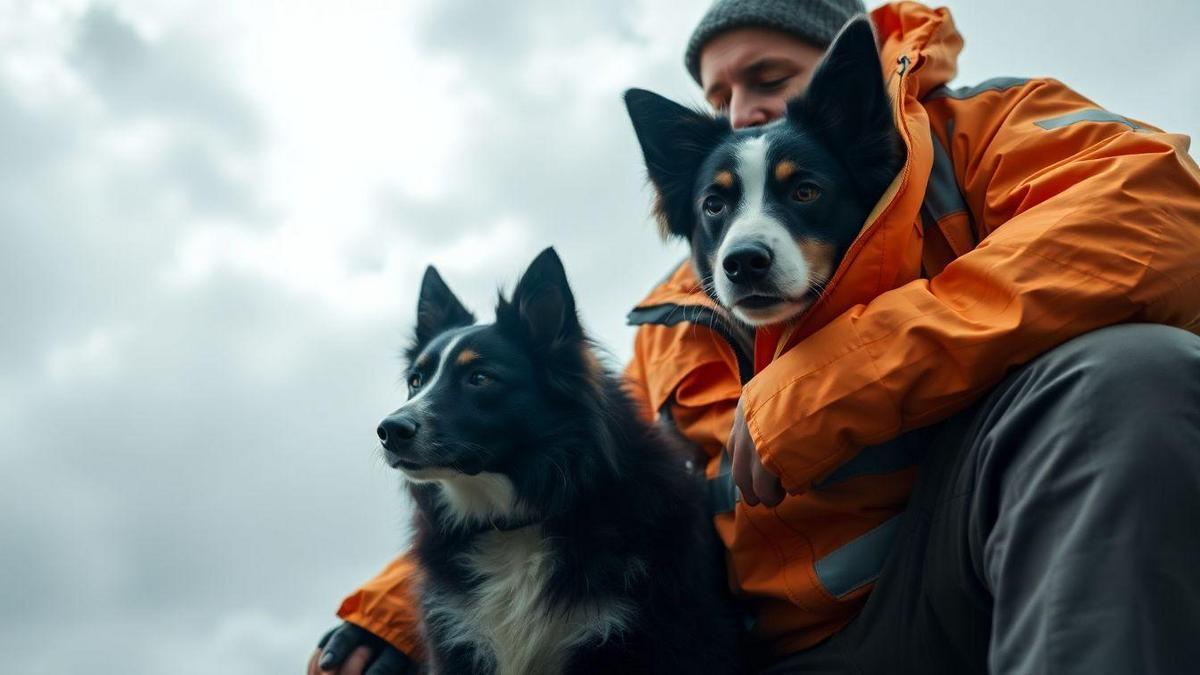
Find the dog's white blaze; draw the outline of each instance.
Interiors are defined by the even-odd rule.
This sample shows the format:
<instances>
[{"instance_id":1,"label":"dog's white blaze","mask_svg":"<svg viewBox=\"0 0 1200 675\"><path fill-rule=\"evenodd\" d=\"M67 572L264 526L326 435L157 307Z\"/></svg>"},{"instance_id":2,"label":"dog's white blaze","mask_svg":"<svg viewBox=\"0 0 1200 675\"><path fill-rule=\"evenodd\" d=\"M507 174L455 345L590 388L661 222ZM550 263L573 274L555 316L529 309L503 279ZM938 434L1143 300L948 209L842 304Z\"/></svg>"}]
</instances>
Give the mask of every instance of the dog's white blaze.
<instances>
[{"instance_id":1,"label":"dog's white blaze","mask_svg":"<svg viewBox=\"0 0 1200 675\"><path fill-rule=\"evenodd\" d=\"M435 482L439 484L441 497L455 526L467 524L492 522L499 519L524 517L526 512L517 500L515 488L510 479L502 474L487 472L471 475L444 468L408 470L401 467L402 471L408 479L414 482Z\"/></svg>"},{"instance_id":2,"label":"dog's white blaze","mask_svg":"<svg viewBox=\"0 0 1200 675\"><path fill-rule=\"evenodd\" d=\"M401 406L399 410L402 411L414 406L423 405L423 399L426 394L433 389L437 381L445 370L448 370L447 365L456 347L466 334L460 334L451 339L440 355L437 366L432 377L426 382L422 383L422 386L415 396L412 397Z\"/></svg>"},{"instance_id":3,"label":"dog's white blaze","mask_svg":"<svg viewBox=\"0 0 1200 675\"><path fill-rule=\"evenodd\" d=\"M586 642L604 641L627 629L633 619L634 609L628 603L617 601L586 602L573 605L551 604L545 594L546 585L554 566L554 556L538 524L511 531L492 531L480 536L473 550L463 556L462 560L481 585L469 596L440 595L427 598L424 620L446 630L450 644L474 647L480 662L475 665L480 670L492 668L497 675L551 675L563 672L572 649Z\"/></svg>"},{"instance_id":4,"label":"dog's white blaze","mask_svg":"<svg viewBox=\"0 0 1200 675\"><path fill-rule=\"evenodd\" d=\"M803 296L808 287L810 271L789 231L784 224L766 212L765 204L769 173L767 154L768 146L765 135L744 140L737 149L737 172L743 191L738 210L717 252L713 274L718 297L722 304L733 309L733 313L741 319L755 325L769 322L746 315L741 309L733 306L734 289L723 270L723 261L733 247L744 241L760 242L770 248L774 256L768 280L786 296L796 298Z\"/></svg>"}]
</instances>

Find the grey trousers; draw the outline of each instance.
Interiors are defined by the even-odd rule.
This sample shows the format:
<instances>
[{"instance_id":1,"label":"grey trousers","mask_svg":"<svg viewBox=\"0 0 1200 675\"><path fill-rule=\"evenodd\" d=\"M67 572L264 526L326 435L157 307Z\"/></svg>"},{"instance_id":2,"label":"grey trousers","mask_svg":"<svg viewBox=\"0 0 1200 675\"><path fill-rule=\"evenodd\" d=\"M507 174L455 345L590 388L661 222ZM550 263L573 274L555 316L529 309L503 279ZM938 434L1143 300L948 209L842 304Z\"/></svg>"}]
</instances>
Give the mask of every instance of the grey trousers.
<instances>
[{"instance_id":1,"label":"grey trousers","mask_svg":"<svg viewBox=\"0 0 1200 675\"><path fill-rule=\"evenodd\" d=\"M1101 674L1200 673L1200 337L1175 328L1141 324L1109 327L1075 338L1015 371L978 404L940 424L908 434L904 440L928 448L894 548L863 611L848 627L823 643L767 667L763 673L974 673Z\"/></svg>"}]
</instances>

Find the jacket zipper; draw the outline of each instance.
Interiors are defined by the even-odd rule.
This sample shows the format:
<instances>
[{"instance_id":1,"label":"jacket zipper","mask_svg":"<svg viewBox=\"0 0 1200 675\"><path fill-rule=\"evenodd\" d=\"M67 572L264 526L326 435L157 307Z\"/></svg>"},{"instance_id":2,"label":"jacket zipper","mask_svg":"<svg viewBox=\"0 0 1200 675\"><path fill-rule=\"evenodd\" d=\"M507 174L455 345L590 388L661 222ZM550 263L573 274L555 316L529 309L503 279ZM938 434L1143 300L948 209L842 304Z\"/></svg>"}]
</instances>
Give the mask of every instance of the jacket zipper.
<instances>
[{"instance_id":1,"label":"jacket zipper","mask_svg":"<svg viewBox=\"0 0 1200 675\"><path fill-rule=\"evenodd\" d=\"M844 268L840 267L816 302L788 329L784 331L777 343L776 350L790 341L792 336L805 325L818 306L824 303L844 275ZM900 179L901 183L888 205L883 208L874 221L867 226L853 241L847 254L858 249L869 234L875 230L889 212L901 192L907 184L911 158L908 158L901 170ZM900 102L895 105L903 105L903 78L911 64L910 58L906 55L902 55L897 58L898 67L894 73L902 80L897 85L897 98ZM898 126L897 130L904 138L907 146L911 139L907 136L906 131ZM902 109L899 119L903 119Z\"/></svg>"}]
</instances>

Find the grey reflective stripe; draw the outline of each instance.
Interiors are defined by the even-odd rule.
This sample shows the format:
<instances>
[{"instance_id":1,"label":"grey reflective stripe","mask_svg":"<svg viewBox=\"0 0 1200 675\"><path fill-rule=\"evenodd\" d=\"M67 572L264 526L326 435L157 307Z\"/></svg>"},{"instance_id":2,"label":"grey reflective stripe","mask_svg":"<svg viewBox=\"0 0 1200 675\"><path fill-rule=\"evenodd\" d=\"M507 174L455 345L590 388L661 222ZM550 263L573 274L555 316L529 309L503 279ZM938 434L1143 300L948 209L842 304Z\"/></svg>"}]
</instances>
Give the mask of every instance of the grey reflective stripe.
<instances>
[{"instance_id":1,"label":"grey reflective stripe","mask_svg":"<svg viewBox=\"0 0 1200 675\"><path fill-rule=\"evenodd\" d=\"M1028 83L1030 78L1008 77L997 77L985 81L976 85L951 89L943 85L930 92L924 99L926 101L944 98L950 98L958 100L970 98L984 92L991 91L1001 91Z\"/></svg>"},{"instance_id":2,"label":"grey reflective stripe","mask_svg":"<svg viewBox=\"0 0 1200 675\"><path fill-rule=\"evenodd\" d=\"M902 470L917 464L918 459L905 435L901 436L889 442L864 448L853 458L840 466L832 473L813 487L819 489L860 476L885 474Z\"/></svg>"},{"instance_id":3,"label":"grey reflective stripe","mask_svg":"<svg viewBox=\"0 0 1200 675\"><path fill-rule=\"evenodd\" d=\"M1034 123L1043 129L1050 130L1057 129L1081 122L1113 122L1123 124L1136 131L1142 130L1149 131L1149 129L1142 127L1122 116L1100 109L1088 109Z\"/></svg>"},{"instance_id":4,"label":"grey reflective stripe","mask_svg":"<svg viewBox=\"0 0 1200 675\"><path fill-rule=\"evenodd\" d=\"M754 375L753 362L750 355L740 348L737 338L725 319L712 309L705 307L669 303L660 305L637 307L627 314L627 325L636 326L651 324L656 325L673 326L685 321L711 328L729 344L737 360L740 380L744 385Z\"/></svg>"},{"instance_id":5,"label":"grey reflective stripe","mask_svg":"<svg viewBox=\"0 0 1200 675\"><path fill-rule=\"evenodd\" d=\"M819 582L835 597L840 598L873 581L877 578L891 549L900 525L903 514L898 514L870 531L851 541L817 561L814 566Z\"/></svg>"},{"instance_id":6,"label":"grey reflective stripe","mask_svg":"<svg viewBox=\"0 0 1200 675\"><path fill-rule=\"evenodd\" d=\"M950 214L967 211L967 205L960 191L954 171L952 160L944 147L935 135L931 135L934 153L934 160L925 196L924 208L934 224Z\"/></svg>"},{"instance_id":7,"label":"grey reflective stripe","mask_svg":"<svg viewBox=\"0 0 1200 675\"><path fill-rule=\"evenodd\" d=\"M708 480L707 484L710 513L714 515L733 511L740 498L731 474L731 459L728 451L722 451L718 475Z\"/></svg>"}]
</instances>

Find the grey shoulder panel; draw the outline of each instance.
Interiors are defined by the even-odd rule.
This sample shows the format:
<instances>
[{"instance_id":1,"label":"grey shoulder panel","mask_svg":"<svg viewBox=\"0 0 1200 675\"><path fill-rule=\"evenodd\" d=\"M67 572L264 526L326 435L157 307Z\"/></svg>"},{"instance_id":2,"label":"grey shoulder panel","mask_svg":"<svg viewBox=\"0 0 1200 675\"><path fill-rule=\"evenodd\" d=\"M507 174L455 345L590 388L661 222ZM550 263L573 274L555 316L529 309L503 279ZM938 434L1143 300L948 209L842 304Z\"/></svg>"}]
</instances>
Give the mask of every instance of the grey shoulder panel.
<instances>
[{"instance_id":1,"label":"grey shoulder panel","mask_svg":"<svg viewBox=\"0 0 1200 675\"><path fill-rule=\"evenodd\" d=\"M1052 130L1083 122L1109 122L1123 124L1136 131L1148 131L1150 130L1139 125L1120 115L1099 109L1087 109L1060 116L1039 121L1034 124L1046 130Z\"/></svg>"},{"instance_id":2,"label":"grey shoulder panel","mask_svg":"<svg viewBox=\"0 0 1200 675\"><path fill-rule=\"evenodd\" d=\"M950 98L958 100L967 99L988 91L1001 91L1026 84L1031 78L1011 77L995 77L973 86L965 86L952 89L943 85L928 93L924 100L928 101L944 98Z\"/></svg>"}]
</instances>

